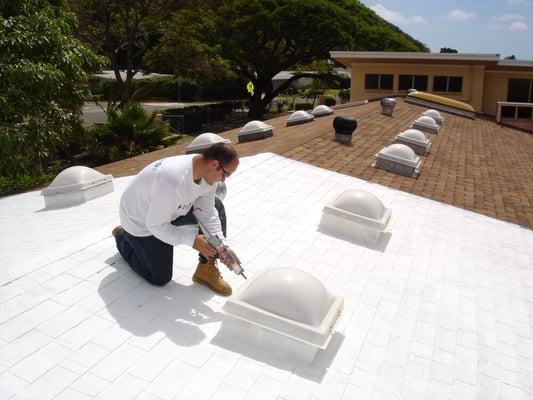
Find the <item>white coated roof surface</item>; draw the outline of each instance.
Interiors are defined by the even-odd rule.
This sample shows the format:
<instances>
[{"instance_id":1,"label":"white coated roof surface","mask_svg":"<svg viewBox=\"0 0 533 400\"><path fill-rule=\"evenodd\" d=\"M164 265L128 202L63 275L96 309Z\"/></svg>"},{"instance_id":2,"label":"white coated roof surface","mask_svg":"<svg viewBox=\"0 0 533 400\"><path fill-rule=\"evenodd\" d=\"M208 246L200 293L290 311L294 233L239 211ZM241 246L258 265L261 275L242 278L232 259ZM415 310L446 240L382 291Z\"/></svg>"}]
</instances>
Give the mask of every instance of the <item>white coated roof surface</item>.
<instances>
[{"instance_id":1,"label":"white coated roof surface","mask_svg":"<svg viewBox=\"0 0 533 400\"><path fill-rule=\"evenodd\" d=\"M229 238L250 278L266 268L297 267L314 275L334 294L344 296L345 306L336 334L327 350L319 354L311 366L297 363L248 346L236 336L219 336L225 299L190 281L198 259L192 248L175 247L174 279L164 287L151 286L133 273L117 254L110 231L118 222L118 198L131 177L115 179L115 192L81 205L63 210L43 211L44 201L37 191L0 199L0 393L0 398L115 399L411 399L532 399L533 393L533 232L516 225L272 154L266 153L242 159L239 171L227 180L228 194L225 200ZM392 212L390 240L384 249L371 249L330 237L316 231L324 205L333 197L348 189L363 189L376 195ZM245 281L221 267L225 277L236 290Z\"/></svg>"}]
</instances>

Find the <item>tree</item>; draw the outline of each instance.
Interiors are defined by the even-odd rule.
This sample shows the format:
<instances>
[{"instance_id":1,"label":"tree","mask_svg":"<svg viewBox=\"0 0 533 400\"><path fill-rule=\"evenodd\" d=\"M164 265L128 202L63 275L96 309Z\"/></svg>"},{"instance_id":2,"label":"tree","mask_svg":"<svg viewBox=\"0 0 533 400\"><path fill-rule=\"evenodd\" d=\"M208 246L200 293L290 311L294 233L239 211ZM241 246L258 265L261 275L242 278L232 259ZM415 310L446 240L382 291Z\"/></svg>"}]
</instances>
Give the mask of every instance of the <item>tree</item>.
<instances>
[{"instance_id":1,"label":"tree","mask_svg":"<svg viewBox=\"0 0 533 400\"><path fill-rule=\"evenodd\" d=\"M457 53L459 52L455 49L447 47L444 47L440 49L440 53Z\"/></svg>"},{"instance_id":2,"label":"tree","mask_svg":"<svg viewBox=\"0 0 533 400\"><path fill-rule=\"evenodd\" d=\"M207 54L212 61L223 62L245 82L251 81L256 89L250 99L249 118L262 118L264 109L276 95L286 89L294 80L307 76L318 78L331 74L321 74L297 73L274 91L271 79L280 71L297 69L314 61L328 59L330 50L355 49L371 49L382 41L385 49L416 51L425 49L404 36L370 10L360 4L351 0L202 0L198 0L185 10L178 11L165 31L162 41L166 43L185 42L199 49L198 53ZM201 48L209 49L207 53L202 53ZM195 68L193 63L186 68Z\"/></svg>"},{"instance_id":3,"label":"tree","mask_svg":"<svg viewBox=\"0 0 533 400\"><path fill-rule=\"evenodd\" d=\"M76 28L76 17L59 1L37 0L12 0L0 3L0 90L0 176L14 176L40 174L58 150L67 145L79 124L79 117L83 103L90 94L87 85L89 73L97 71L101 61L93 52L74 38L73 32Z\"/></svg>"},{"instance_id":4,"label":"tree","mask_svg":"<svg viewBox=\"0 0 533 400\"><path fill-rule=\"evenodd\" d=\"M512 55L505 57L505 60L516 60L516 56L515 55Z\"/></svg>"},{"instance_id":5,"label":"tree","mask_svg":"<svg viewBox=\"0 0 533 400\"><path fill-rule=\"evenodd\" d=\"M118 87L119 99L123 105L129 101L133 94L133 77L142 68L144 55L150 49L157 46L161 31L162 22L168 18L171 12L179 7L180 1L162 0L68 0L72 8L76 13L80 22L80 29L76 32L80 38L89 43L101 54L107 57L114 72ZM125 79L120 74L120 69L125 69L126 73Z\"/></svg>"}]
</instances>

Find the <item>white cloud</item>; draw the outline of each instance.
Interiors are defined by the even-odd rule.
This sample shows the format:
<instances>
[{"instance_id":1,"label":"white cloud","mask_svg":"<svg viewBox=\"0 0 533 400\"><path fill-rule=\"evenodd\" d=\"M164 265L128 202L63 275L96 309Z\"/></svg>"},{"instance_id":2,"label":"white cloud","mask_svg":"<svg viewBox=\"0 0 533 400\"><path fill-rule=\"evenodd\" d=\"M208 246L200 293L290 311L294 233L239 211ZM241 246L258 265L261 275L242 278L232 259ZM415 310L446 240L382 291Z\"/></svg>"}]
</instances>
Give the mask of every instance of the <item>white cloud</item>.
<instances>
[{"instance_id":1,"label":"white cloud","mask_svg":"<svg viewBox=\"0 0 533 400\"><path fill-rule=\"evenodd\" d=\"M416 15L411 17L407 16L395 11L387 9L382 4L378 3L370 7L371 9L384 19L394 24L400 24L421 23L425 23L428 21L424 17Z\"/></svg>"},{"instance_id":2,"label":"white cloud","mask_svg":"<svg viewBox=\"0 0 533 400\"><path fill-rule=\"evenodd\" d=\"M509 14L504 14L499 16L493 17L491 18L495 21L512 21L523 20L526 18L525 17L519 14L513 14L507 13Z\"/></svg>"},{"instance_id":3,"label":"white cloud","mask_svg":"<svg viewBox=\"0 0 533 400\"><path fill-rule=\"evenodd\" d=\"M474 18L474 14L473 13L461 10L455 9L450 12L446 17L448 20L453 22L464 21L469 20Z\"/></svg>"},{"instance_id":4,"label":"white cloud","mask_svg":"<svg viewBox=\"0 0 533 400\"><path fill-rule=\"evenodd\" d=\"M526 30L528 29L528 25L523 22L514 22L510 25L510 29L513 30Z\"/></svg>"}]
</instances>

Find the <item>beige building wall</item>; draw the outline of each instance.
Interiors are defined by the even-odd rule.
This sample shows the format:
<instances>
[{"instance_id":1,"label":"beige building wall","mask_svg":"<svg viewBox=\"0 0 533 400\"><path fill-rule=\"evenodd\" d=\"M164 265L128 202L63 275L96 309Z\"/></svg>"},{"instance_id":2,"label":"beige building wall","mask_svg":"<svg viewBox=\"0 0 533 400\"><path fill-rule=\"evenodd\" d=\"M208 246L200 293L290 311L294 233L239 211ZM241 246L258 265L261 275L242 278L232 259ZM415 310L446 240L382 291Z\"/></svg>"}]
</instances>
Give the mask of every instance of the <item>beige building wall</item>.
<instances>
[{"instance_id":1,"label":"beige building wall","mask_svg":"<svg viewBox=\"0 0 533 400\"><path fill-rule=\"evenodd\" d=\"M351 63L351 101L366 99L372 100L387 96L406 95L405 91L398 90L399 82L399 75L428 75L428 88L427 92L442 95L452 99L458 100L472 105L477 112L482 112L483 105L484 77L484 66L474 65L447 65L425 64L397 64L375 63L358 63ZM463 76L462 93L433 92L433 76ZM365 74L394 74L393 91L369 90L365 90Z\"/></svg>"},{"instance_id":2,"label":"beige building wall","mask_svg":"<svg viewBox=\"0 0 533 400\"><path fill-rule=\"evenodd\" d=\"M483 106L483 113L490 115L495 116L497 112L497 101L507 101L507 95L509 79L533 79L533 73L529 72L505 71L486 71L485 76Z\"/></svg>"}]
</instances>

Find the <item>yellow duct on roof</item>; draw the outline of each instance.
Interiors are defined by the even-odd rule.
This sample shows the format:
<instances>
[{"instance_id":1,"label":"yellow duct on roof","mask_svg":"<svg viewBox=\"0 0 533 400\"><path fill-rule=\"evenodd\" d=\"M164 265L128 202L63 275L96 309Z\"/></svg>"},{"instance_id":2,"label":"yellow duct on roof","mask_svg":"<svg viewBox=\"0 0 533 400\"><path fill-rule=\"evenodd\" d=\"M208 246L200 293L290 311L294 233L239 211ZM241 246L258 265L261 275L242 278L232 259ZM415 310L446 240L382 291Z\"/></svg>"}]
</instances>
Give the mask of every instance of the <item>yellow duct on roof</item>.
<instances>
[{"instance_id":1,"label":"yellow duct on roof","mask_svg":"<svg viewBox=\"0 0 533 400\"><path fill-rule=\"evenodd\" d=\"M451 99L446 97L418 91L408 93L408 97L415 97L427 101L438 104L442 104L442 105L470 112L475 112L474 108L470 105L466 103Z\"/></svg>"}]
</instances>

